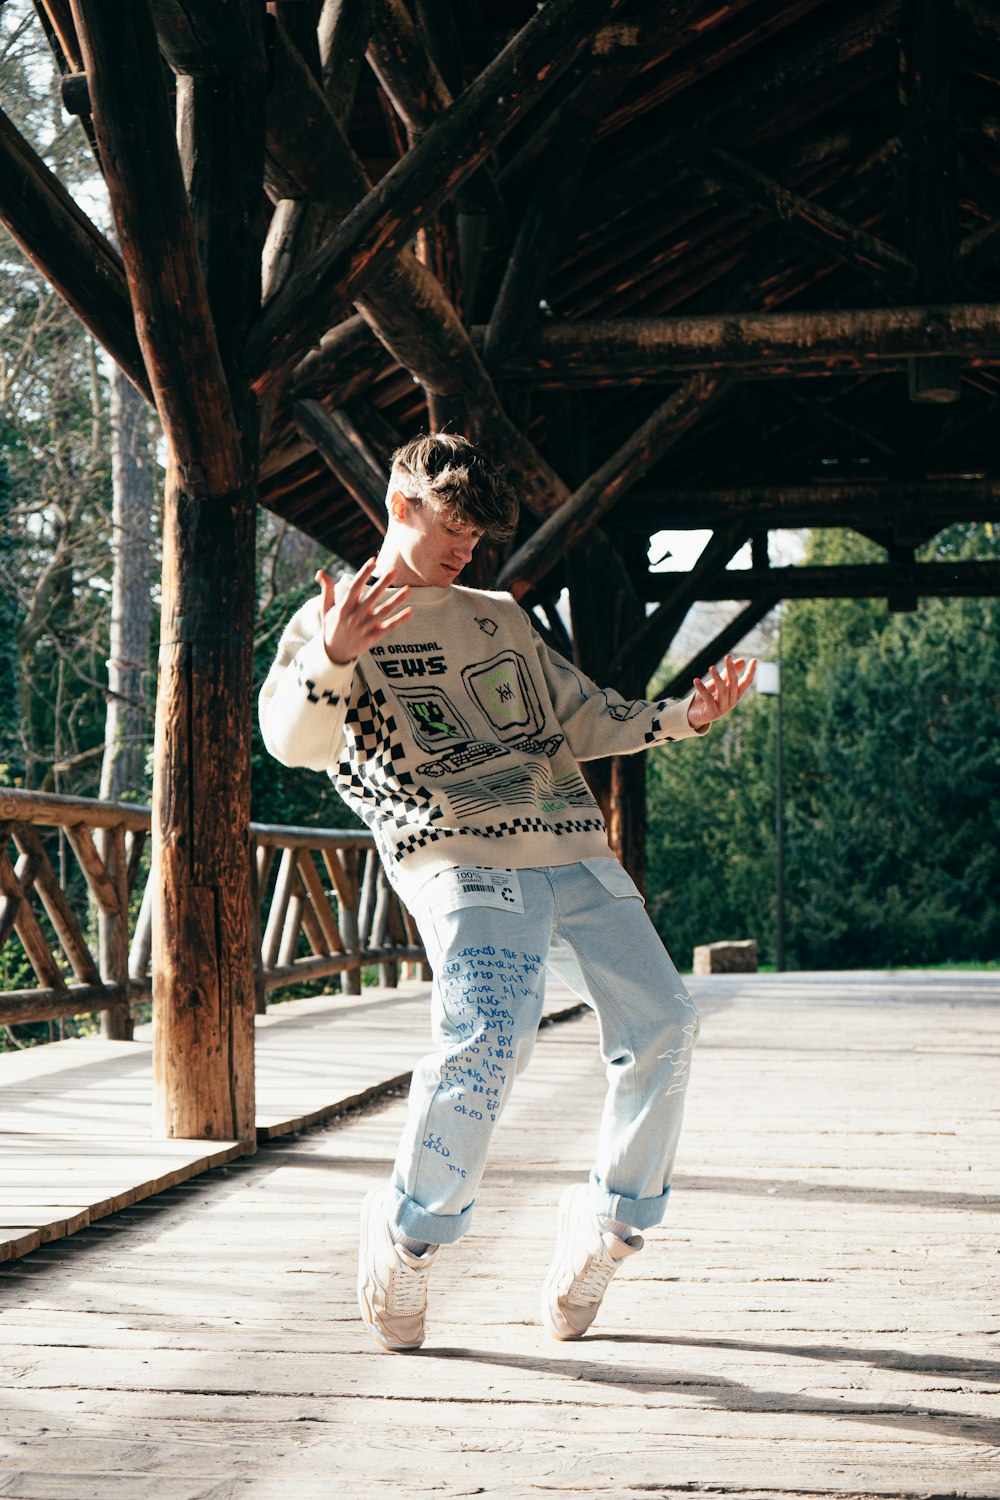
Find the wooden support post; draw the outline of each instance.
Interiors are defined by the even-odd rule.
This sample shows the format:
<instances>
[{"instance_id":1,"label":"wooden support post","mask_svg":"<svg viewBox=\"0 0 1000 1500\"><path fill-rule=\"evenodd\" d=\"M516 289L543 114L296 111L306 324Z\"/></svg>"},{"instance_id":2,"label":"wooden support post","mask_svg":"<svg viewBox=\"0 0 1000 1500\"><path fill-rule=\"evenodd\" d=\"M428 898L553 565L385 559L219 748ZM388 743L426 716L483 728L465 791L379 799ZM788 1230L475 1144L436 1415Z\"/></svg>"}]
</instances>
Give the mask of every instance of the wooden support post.
<instances>
[{"instance_id":1,"label":"wooden support post","mask_svg":"<svg viewBox=\"0 0 1000 1500\"><path fill-rule=\"evenodd\" d=\"M347 850L343 856L343 867L345 876L350 888L347 893L343 890L332 869L330 860L324 854L324 860L337 885L339 906L339 924L345 951L358 953L360 946L358 914L359 906L359 856L357 850ZM344 994L361 995L360 962L354 966L343 971L341 983ZM332 854L331 859L338 860L338 855Z\"/></svg>"},{"instance_id":2,"label":"wooden support post","mask_svg":"<svg viewBox=\"0 0 1000 1500\"><path fill-rule=\"evenodd\" d=\"M322 82L327 101L339 124L345 128L353 110L357 85L364 63L371 22L372 0L324 0L317 28L321 63Z\"/></svg>"},{"instance_id":3,"label":"wooden support post","mask_svg":"<svg viewBox=\"0 0 1000 1500\"><path fill-rule=\"evenodd\" d=\"M102 1035L108 1039L131 1040L133 1029L128 1003L129 982L128 887L124 826L119 826L97 832L97 845L108 879L115 891L115 906L112 911L99 904L98 921L99 959L101 980L106 985L120 987L126 1002L102 1013Z\"/></svg>"},{"instance_id":4,"label":"wooden support post","mask_svg":"<svg viewBox=\"0 0 1000 1500\"><path fill-rule=\"evenodd\" d=\"M225 128L243 138L243 154L220 139L215 164L241 162L216 191L196 192L196 214L206 275L201 265L147 0L136 0L123 10L92 0L73 0L73 10L90 86L96 129L136 315L137 332L169 447L164 510L160 671L156 721L153 838L154 892L155 1122L162 1135L237 1140L254 1150L253 1027L255 1004L248 856L250 729L257 439L253 409L235 380L235 356L246 314L216 273L222 255L233 251L202 232L208 219L221 212L219 193L239 225L250 190L260 196L262 128L246 128L262 101L263 52L250 33L238 62L257 57L245 80L248 97ZM247 275L231 266L231 281L249 297ZM220 320L218 335L206 287L207 274ZM244 13L233 6L223 19L239 26ZM252 241L238 252L256 258L259 249Z\"/></svg>"}]
</instances>

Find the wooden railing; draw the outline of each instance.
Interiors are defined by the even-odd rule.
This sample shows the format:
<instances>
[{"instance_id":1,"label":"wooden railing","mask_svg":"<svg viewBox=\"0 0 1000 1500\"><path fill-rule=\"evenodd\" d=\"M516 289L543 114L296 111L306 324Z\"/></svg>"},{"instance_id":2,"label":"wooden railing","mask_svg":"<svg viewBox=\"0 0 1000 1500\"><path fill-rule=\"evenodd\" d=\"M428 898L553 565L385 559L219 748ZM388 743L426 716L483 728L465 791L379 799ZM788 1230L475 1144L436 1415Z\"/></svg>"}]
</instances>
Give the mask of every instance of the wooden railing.
<instances>
[{"instance_id":1,"label":"wooden railing","mask_svg":"<svg viewBox=\"0 0 1000 1500\"><path fill-rule=\"evenodd\" d=\"M15 956L14 933L37 982L33 987L0 989L0 1025L56 1019L100 1011L106 1036L130 1036L130 1006L151 999L152 889L145 855L152 811L144 806L51 795L0 787L0 955ZM340 973L343 991L360 994L362 966L379 965L381 984L398 984L400 962L425 966L425 956L411 918L389 886L369 832L251 824L249 848L256 944L257 1010L264 1011L268 991Z\"/></svg>"}]
</instances>

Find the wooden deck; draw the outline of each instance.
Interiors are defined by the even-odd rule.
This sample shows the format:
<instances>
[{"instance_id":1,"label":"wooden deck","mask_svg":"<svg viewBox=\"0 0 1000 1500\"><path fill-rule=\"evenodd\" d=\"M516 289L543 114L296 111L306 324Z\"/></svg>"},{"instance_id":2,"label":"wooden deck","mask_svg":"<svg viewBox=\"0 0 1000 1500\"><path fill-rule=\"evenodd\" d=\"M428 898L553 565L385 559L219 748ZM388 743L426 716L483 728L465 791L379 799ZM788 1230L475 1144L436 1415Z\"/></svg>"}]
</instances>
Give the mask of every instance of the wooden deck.
<instances>
[{"instance_id":1,"label":"wooden deck","mask_svg":"<svg viewBox=\"0 0 1000 1500\"><path fill-rule=\"evenodd\" d=\"M537 1324L537 1292L550 1251L557 1194L586 1171L603 1083L590 1016L547 1029L501 1127L473 1231L435 1267L428 1345L411 1358L380 1354L359 1325L354 1300L356 1213L364 1188L388 1169L403 1108L402 1101L287 1139L104 1219L0 1267L0 1500L352 1500L363 1495L537 1497L559 1493L619 1500L711 1493L739 1497L1000 1496L997 1269L1000 989L998 975L846 975L694 979L704 1018L670 1216L612 1286L595 1332L575 1346L552 1343ZM322 1015L285 1053L285 1108L306 1100L324 1067ZM368 1052L403 1072L389 1006L384 1031Z\"/></svg>"},{"instance_id":2,"label":"wooden deck","mask_svg":"<svg viewBox=\"0 0 1000 1500\"><path fill-rule=\"evenodd\" d=\"M134 1042L76 1039L0 1056L0 1262L12 1259L243 1154L237 1141L151 1140L151 1027L138 1027ZM413 1059L425 1049L429 984L410 982L393 989L368 988L362 997L343 996L284 1002L256 1020L257 1136L261 1142L325 1121L393 1087L405 1088ZM546 1014L551 1018L577 1004L568 992L552 987Z\"/></svg>"}]
</instances>

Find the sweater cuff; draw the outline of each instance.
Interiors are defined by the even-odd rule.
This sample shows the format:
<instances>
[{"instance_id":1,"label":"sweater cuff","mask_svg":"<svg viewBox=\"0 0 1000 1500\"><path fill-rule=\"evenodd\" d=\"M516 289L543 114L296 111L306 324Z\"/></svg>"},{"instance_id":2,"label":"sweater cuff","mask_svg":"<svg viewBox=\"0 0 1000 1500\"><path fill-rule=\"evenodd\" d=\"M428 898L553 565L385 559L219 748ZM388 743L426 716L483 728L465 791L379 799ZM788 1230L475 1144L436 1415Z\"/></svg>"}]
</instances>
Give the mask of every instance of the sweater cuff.
<instances>
[{"instance_id":1,"label":"sweater cuff","mask_svg":"<svg viewBox=\"0 0 1000 1500\"><path fill-rule=\"evenodd\" d=\"M656 739L666 741L675 741L691 737L701 737L708 733L710 725L706 725L699 729L693 728L688 719L688 711L696 695L693 692L684 699L664 702L658 717L659 732Z\"/></svg>"},{"instance_id":2,"label":"sweater cuff","mask_svg":"<svg viewBox=\"0 0 1000 1500\"><path fill-rule=\"evenodd\" d=\"M294 670L298 684L311 702L322 696L331 701L348 695L352 684L356 663L352 661L346 664L334 663L327 654L323 640L321 635L314 637L304 645L295 657Z\"/></svg>"}]
</instances>

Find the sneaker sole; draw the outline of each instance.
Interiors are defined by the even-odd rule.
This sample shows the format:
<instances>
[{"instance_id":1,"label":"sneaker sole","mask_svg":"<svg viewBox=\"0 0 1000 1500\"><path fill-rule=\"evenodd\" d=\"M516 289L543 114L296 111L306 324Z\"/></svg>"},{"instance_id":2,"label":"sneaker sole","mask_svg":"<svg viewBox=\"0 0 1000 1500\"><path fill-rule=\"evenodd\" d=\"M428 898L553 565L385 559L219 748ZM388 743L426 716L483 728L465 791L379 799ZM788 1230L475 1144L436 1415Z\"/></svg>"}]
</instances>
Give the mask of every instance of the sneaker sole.
<instances>
[{"instance_id":1,"label":"sneaker sole","mask_svg":"<svg viewBox=\"0 0 1000 1500\"><path fill-rule=\"evenodd\" d=\"M357 1286L358 1301L364 1325L382 1350L392 1353L408 1353L417 1351L422 1347L423 1339L418 1343L409 1344L389 1342L376 1325L369 1292L370 1282L367 1274L369 1227L368 1205L370 1200L380 1190L372 1188L363 1201L360 1216L359 1268Z\"/></svg>"}]
</instances>

